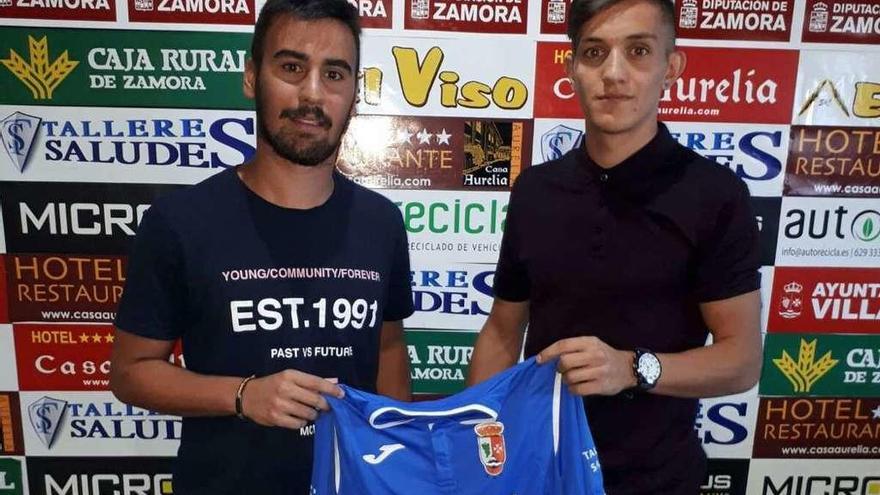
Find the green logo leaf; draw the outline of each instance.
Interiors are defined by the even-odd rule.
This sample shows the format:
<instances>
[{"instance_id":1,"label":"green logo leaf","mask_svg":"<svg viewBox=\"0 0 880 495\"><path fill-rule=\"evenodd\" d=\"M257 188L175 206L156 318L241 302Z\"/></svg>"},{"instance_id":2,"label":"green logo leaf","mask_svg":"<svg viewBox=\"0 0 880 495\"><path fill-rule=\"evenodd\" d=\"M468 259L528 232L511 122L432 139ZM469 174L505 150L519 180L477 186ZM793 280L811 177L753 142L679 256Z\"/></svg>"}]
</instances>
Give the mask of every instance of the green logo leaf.
<instances>
[{"instance_id":1,"label":"green logo leaf","mask_svg":"<svg viewBox=\"0 0 880 495\"><path fill-rule=\"evenodd\" d=\"M880 211L874 210L866 210L859 213L853 221L851 225L851 232L854 238L864 242L872 242L880 238Z\"/></svg>"}]
</instances>

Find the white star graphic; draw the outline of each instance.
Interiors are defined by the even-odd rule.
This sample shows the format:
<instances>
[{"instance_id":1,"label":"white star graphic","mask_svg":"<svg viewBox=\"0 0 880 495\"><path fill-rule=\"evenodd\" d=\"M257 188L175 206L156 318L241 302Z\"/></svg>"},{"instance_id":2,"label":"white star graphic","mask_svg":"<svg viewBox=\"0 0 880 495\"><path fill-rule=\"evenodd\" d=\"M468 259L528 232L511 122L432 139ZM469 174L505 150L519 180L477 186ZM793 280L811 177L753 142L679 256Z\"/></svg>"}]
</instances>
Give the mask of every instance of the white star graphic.
<instances>
[{"instance_id":1,"label":"white star graphic","mask_svg":"<svg viewBox=\"0 0 880 495\"><path fill-rule=\"evenodd\" d=\"M438 144L444 144L449 145L449 139L452 135L447 133L445 129L446 128L442 128L441 133L436 133Z\"/></svg>"},{"instance_id":2,"label":"white star graphic","mask_svg":"<svg viewBox=\"0 0 880 495\"><path fill-rule=\"evenodd\" d=\"M398 132L397 138L399 142L403 143L404 142L411 143L410 139L413 135L414 134L408 131L408 130L404 128L405 129L400 129Z\"/></svg>"},{"instance_id":3,"label":"white star graphic","mask_svg":"<svg viewBox=\"0 0 880 495\"><path fill-rule=\"evenodd\" d=\"M880 406L879 406L872 410L874 420L875 419L880 419Z\"/></svg>"},{"instance_id":4,"label":"white star graphic","mask_svg":"<svg viewBox=\"0 0 880 495\"><path fill-rule=\"evenodd\" d=\"M423 128L416 136L419 140L420 144L430 144L430 139L432 135L432 134L427 132L427 130Z\"/></svg>"}]
</instances>

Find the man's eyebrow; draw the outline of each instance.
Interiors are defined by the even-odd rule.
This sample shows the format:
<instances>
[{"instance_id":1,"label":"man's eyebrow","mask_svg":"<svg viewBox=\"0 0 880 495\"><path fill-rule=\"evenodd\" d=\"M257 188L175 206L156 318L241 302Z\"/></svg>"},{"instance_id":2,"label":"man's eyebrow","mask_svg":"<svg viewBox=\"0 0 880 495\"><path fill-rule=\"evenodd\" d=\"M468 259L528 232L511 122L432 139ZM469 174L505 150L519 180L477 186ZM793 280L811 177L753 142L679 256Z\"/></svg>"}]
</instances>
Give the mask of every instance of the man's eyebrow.
<instances>
[{"instance_id":1,"label":"man's eyebrow","mask_svg":"<svg viewBox=\"0 0 880 495\"><path fill-rule=\"evenodd\" d=\"M625 40L637 40L650 39L657 40L658 36L652 33L646 33L636 33L626 36ZM597 37L588 36L586 37L582 37L580 41L581 43L588 42L594 42L603 43L608 41L606 39Z\"/></svg>"},{"instance_id":2,"label":"man's eyebrow","mask_svg":"<svg viewBox=\"0 0 880 495\"><path fill-rule=\"evenodd\" d=\"M280 49L272 57L276 59L285 58L292 58L308 62L310 59L309 55L299 51L291 49ZM354 72L352 67L348 62L343 59L331 58L324 61L324 65L341 68L350 74Z\"/></svg>"},{"instance_id":3,"label":"man's eyebrow","mask_svg":"<svg viewBox=\"0 0 880 495\"><path fill-rule=\"evenodd\" d=\"M273 58L283 58L287 57L307 61L310 57L305 53L290 49L280 49L274 53Z\"/></svg>"},{"instance_id":4,"label":"man's eyebrow","mask_svg":"<svg viewBox=\"0 0 880 495\"><path fill-rule=\"evenodd\" d=\"M631 40L636 39L654 39L654 40L658 39L658 36L652 33L638 33L630 35L625 38Z\"/></svg>"},{"instance_id":5,"label":"man's eyebrow","mask_svg":"<svg viewBox=\"0 0 880 495\"><path fill-rule=\"evenodd\" d=\"M346 61L342 59L329 59L325 61L325 65L341 68L345 70L350 74L353 74L353 69L350 64Z\"/></svg>"}]
</instances>

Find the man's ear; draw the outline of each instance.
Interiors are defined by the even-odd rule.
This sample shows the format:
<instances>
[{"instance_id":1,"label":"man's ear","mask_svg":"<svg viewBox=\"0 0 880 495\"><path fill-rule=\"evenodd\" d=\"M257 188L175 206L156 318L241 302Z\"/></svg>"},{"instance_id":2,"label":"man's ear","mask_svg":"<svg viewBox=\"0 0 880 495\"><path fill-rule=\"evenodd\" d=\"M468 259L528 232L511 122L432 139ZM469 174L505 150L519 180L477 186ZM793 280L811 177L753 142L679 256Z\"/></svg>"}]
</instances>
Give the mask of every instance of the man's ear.
<instances>
[{"instance_id":1,"label":"man's ear","mask_svg":"<svg viewBox=\"0 0 880 495\"><path fill-rule=\"evenodd\" d=\"M256 88L257 68L253 59L248 59L243 76L243 93L246 98L251 99L255 99Z\"/></svg>"},{"instance_id":2,"label":"man's ear","mask_svg":"<svg viewBox=\"0 0 880 495\"><path fill-rule=\"evenodd\" d=\"M581 97L580 92L581 90L580 85L575 82L575 77L574 58L573 51L569 51L565 57L564 63L566 76L570 81L573 90L579 99Z\"/></svg>"},{"instance_id":3,"label":"man's ear","mask_svg":"<svg viewBox=\"0 0 880 495\"><path fill-rule=\"evenodd\" d=\"M564 60L564 64L566 76L570 79L572 79L573 71L574 71L573 64L573 51L569 50L567 53Z\"/></svg>"},{"instance_id":4,"label":"man's ear","mask_svg":"<svg viewBox=\"0 0 880 495\"><path fill-rule=\"evenodd\" d=\"M667 89L680 77L686 68L687 60L686 54L681 49L674 49L668 56L668 60L666 72L664 78L664 88Z\"/></svg>"}]
</instances>

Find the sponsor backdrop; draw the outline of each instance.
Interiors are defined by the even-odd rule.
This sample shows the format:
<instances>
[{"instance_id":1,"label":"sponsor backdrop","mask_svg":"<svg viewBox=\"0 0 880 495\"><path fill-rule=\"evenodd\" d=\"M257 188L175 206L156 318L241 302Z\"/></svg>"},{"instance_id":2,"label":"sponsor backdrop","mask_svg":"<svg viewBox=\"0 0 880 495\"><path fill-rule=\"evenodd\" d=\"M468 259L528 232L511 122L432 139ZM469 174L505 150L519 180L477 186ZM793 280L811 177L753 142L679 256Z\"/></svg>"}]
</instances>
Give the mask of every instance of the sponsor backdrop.
<instances>
[{"instance_id":1,"label":"sponsor backdrop","mask_svg":"<svg viewBox=\"0 0 880 495\"><path fill-rule=\"evenodd\" d=\"M120 403L108 390L114 314L124 287L128 250L141 218L157 195L197 182L253 156L256 129L253 105L239 89L259 0L0 0L0 378L0 494L173 494L171 463L180 439L180 419ZM704 495L880 494L880 3L876 0L675 0L680 43L689 58L686 72L662 97L660 114L678 141L737 173L749 187L762 241L764 361L761 382L747 393L704 400L694 428L711 459ZM381 192L399 206L409 234L415 314L405 323L414 390L425 398L461 390L477 334L491 307L493 278L511 187L524 169L558 157L580 143L585 131L572 85L563 73L570 47L563 34L571 0L349 0L359 8L365 30L358 88L361 102L344 143L338 170L357 182ZM178 347L171 361L186 366Z\"/></svg>"}]
</instances>

